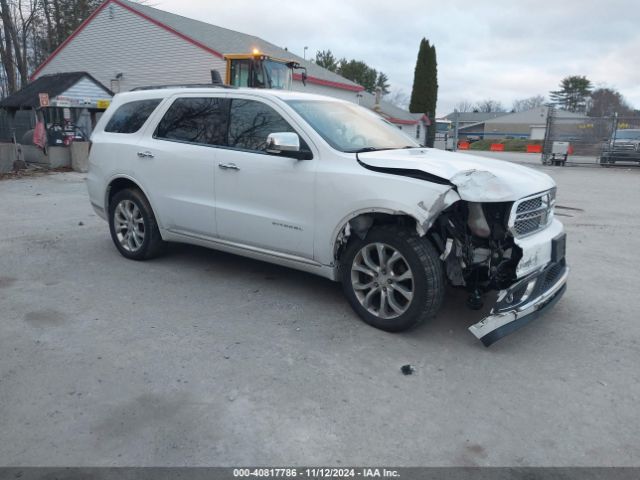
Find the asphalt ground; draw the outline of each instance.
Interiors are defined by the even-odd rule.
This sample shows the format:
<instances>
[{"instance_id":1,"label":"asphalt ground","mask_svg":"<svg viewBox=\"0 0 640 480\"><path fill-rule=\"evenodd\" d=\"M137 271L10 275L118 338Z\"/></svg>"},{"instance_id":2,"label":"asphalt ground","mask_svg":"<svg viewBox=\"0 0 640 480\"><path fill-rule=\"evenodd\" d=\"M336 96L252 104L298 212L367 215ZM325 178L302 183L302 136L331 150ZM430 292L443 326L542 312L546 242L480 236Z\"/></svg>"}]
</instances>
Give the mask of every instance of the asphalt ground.
<instances>
[{"instance_id":1,"label":"asphalt ground","mask_svg":"<svg viewBox=\"0 0 640 480\"><path fill-rule=\"evenodd\" d=\"M638 284L640 252L640 168L547 167L507 154L494 154L544 170L558 182L558 213L568 232L568 260L572 268L567 294L547 315L486 349L466 329L484 314L466 309L464 292L449 290L443 309L435 319L408 333L388 334L361 323L344 300L339 285L311 275L202 248L174 244L163 257L147 262L130 262L119 255L110 240L107 224L92 213L81 173L60 173L0 181L0 466L228 466L251 465L538 466L638 466L640 462L640 334ZM399 369L407 363L415 367L414 375L404 376Z\"/></svg>"}]
</instances>

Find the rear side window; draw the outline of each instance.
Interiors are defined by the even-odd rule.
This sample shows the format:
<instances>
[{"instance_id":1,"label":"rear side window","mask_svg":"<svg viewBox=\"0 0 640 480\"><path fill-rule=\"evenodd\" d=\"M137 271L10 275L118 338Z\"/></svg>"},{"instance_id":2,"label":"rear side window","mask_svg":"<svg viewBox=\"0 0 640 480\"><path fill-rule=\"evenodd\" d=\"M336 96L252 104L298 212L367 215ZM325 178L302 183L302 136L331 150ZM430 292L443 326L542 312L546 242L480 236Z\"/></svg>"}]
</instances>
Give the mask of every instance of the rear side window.
<instances>
[{"instance_id":1,"label":"rear side window","mask_svg":"<svg viewBox=\"0 0 640 480\"><path fill-rule=\"evenodd\" d=\"M194 98L179 98L171 105L158 125L155 134L155 138L209 145L224 145L227 131L228 108L229 100L222 98Z\"/></svg>"},{"instance_id":2,"label":"rear side window","mask_svg":"<svg viewBox=\"0 0 640 480\"><path fill-rule=\"evenodd\" d=\"M109 120L105 128L105 132L116 133L121 133L128 134L137 132L139 130L161 101L161 99L149 99L147 100L133 101L120 106Z\"/></svg>"}]
</instances>

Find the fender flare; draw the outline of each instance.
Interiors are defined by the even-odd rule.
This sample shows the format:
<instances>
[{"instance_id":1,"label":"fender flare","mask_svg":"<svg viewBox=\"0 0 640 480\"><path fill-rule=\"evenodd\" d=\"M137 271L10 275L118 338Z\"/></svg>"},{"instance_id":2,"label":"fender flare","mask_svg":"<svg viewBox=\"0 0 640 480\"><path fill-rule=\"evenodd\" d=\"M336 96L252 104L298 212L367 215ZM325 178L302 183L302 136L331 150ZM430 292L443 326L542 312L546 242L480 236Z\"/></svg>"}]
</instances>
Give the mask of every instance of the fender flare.
<instances>
[{"instance_id":1,"label":"fender flare","mask_svg":"<svg viewBox=\"0 0 640 480\"><path fill-rule=\"evenodd\" d=\"M108 216L109 212L109 195L112 183L119 179L125 179L133 183L136 187L140 189L146 198L150 205L155 216L157 222L160 228L162 228L161 220L158 218L157 211L154 205L154 203L147 191L138 180L131 176L126 174L117 174L110 177L106 184L104 196L104 200L105 212Z\"/></svg>"},{"instance_id":2,"label":"fender flare","mask_svg":"<svg viewBox=\"0 0 640 480\"><path fill-rule=\"evenodd\" d=\"M337 251L339 244L339 237L351 220L363 214L378 213L386 214L394 216L407 216L416 221L419 235L423 235L427 232L419 232L420 226L425 219L421 220L411 213L405 210L400 210L383 207L370 207L356 210L344 216L333 230L331 237L331 245L334 259L335 261Z\"/></svg>"}]
</instances>

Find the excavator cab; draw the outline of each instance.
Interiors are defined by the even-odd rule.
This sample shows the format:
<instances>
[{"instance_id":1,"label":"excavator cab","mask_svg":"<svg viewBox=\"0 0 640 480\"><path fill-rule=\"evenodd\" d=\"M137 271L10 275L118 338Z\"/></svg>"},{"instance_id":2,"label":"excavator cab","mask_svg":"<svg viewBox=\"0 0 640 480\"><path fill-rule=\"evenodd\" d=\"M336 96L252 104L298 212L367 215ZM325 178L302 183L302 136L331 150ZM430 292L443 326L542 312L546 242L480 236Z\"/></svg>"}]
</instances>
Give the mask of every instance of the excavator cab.
<instances>
[{"instance_id":1,"label":"excavator cab","mask_svg":"<svg viewBox=\"0 0 640 480\"><path fill-rule=\"evenodd\" d=\"M302 70L302 81L306 85L306 68L296 62L275 58L256 51L250 54L235 54L225 55L225 59L227 63L226 74L226 84L231 86L240 87L278 89L291 89L293 78L293 71L298 69Z\"/></svg>"}]
</instances>

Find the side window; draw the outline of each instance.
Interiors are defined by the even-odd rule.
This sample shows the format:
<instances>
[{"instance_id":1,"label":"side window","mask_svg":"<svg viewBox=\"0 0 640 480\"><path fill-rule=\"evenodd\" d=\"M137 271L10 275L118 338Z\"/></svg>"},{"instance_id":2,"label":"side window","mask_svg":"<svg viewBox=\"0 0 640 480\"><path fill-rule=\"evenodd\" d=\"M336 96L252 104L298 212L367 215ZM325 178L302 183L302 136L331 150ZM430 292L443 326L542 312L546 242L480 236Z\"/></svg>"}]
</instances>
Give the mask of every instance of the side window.
<instances>
[{"instance_id":1,"label":"side window","mask_svg":"<svg viewBox=\"0 0 640 480\"><path fill-rule=\"evenodd\" d=\"M251 69L251 64L249 60L236 60L231 62L231 67L230 74L231 80L230 84L234 86L241 87L247 87L249 82L249 78Z\"/></svg>"},{"instance_id":2,"label":"side window","mask_svg":"<svg viewBox=\"0 0 640 480\"><path fill-rule=\"evenodd\" d=\"M259 151L263 151L266 145L267 136L271 133L282 132L297 132L274 109L267 105L258 101L241 99L233 99L231 103L228 142L228 147ZM301 137L300 142L301 151L310 149Z\"/></svg>"},{"instance_id":3,"label":"side window","mask_svg":"<svg viewBox=\"0 0 640 480\"><path fill-rule=\"evenodd\" d=\"M105 128L105 132L116 133L121 133L128 134L137 132L139 130L161 101L161 99L150 99L148 100L133 101L120 106L109 120Z\"/></svg>"},{"instance_id":4,"label":"side window","mask_svg":"<svg viewBox=\"0 0 640 480\"><path fill-rule=\"evenodd\" d=\"M155 137L161 139L174 140L193 143L212 145L224 145L226 136L229 100L222 98L194 98L177 98L169 108L156 128Z\"/></svg>"}]
</instances>

